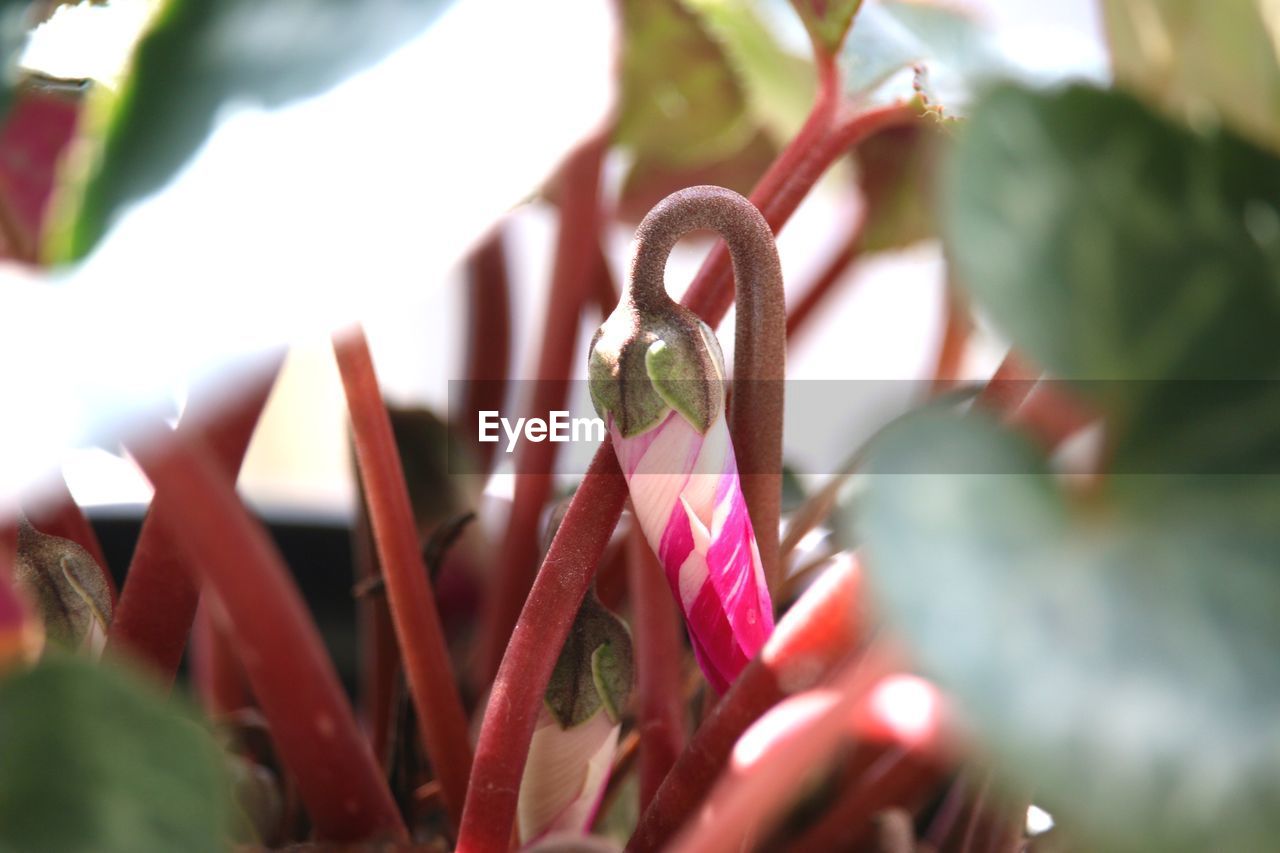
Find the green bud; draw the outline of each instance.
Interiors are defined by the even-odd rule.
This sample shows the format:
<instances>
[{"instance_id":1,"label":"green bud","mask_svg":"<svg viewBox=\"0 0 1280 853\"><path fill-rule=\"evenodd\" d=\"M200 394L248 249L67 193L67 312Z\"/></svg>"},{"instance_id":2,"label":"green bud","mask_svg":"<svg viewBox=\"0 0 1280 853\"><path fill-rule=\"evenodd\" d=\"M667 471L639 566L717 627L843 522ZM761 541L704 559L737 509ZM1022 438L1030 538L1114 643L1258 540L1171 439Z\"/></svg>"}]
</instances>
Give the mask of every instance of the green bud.
<instances>
[{"instance_id":1,"label":"green bud","mask_svg":"<svg viewBox=\"0 0 1280 853\"><path fill-rule=\"evenodd\" d=\"M84 548L69 540L42 534L24 520L19 523L18 545L14 569L14 581L34 605L43 622L47 638L66 647L78 648L88 640L103 641L112 616L111 601L103 570Z\"/></svg>"},{"instance_id":2,"label":"green bud","mask_svg":"<svg viewBox=\"0 0 1280 853\"><path fill-rule=\"evenodd\" d=\"M602 709L613 723L618 723L626 706L632 687L634 667L630 634L624 623L600 603L593 593L589 593L578 613L574 624L557 661L544 697L545 704L562 728L570 728L591 720Z\"/></svg>"},{"instance_id":3,"label":"green bud","mask_svg":"<svg viewBox=\"0 0 1280 853\"><path fill-rule=\"evenodd\" d=\"M704 433L721 413L724 402L724 376L723 357L713 332L696 314L666 298L656 306L638 307L634 301L626 297L600 328L593 341L587 370L592 400L601 418L611 415L624 438L638 435L658 425L674 408L699 431Z\"/></svg>"}]
</instances>

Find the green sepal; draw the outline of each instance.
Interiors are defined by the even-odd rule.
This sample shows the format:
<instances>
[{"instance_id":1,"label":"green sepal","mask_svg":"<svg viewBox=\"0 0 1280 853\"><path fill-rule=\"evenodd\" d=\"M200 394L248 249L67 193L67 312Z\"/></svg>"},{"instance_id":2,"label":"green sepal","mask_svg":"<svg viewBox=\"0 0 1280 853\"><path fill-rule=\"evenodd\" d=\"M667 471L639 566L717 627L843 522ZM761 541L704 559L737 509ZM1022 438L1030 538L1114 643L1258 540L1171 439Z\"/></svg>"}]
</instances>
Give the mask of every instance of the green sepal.
<instances>
[{"instance_id":1,"label":"green sepal","mask_svg":"<svg viewBox=\"0 0 1280 853\"><path fill-rule=\"evenodd\" d=\"M574 625L557 660L543 701L561 727L567 729L587 722L602 710L616 724L628 702L633 681L634 666L630 634L625 624L598 601L593 593L589 593L578 613Z\"/></svg>"},{"instance_id":2,"label":"green sepal","mask_svg":"<svg viewBox=\"0 0 1280 853\"><path fill-rule=\"evenodd\" d=\"M640 308L626 298L600 328L593 341L588 367L589 386L593 402L601 417L613 416L614 424L624 437L634 437L660 424L673 409L704 433L723 411L725 373L720 349L713 332L696 314L668 299L660 306Z\"/></svg>"}]
</instances>

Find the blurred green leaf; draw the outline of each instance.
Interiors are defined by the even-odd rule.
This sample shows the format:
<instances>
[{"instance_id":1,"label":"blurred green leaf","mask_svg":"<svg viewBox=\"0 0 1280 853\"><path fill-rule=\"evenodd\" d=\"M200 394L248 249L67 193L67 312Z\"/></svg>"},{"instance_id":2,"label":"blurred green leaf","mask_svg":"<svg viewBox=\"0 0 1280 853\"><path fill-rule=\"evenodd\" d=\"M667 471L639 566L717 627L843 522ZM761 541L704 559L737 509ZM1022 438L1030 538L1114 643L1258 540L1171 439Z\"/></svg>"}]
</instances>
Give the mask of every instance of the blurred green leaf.
<instances>
[{"instance_id":1,"label":"blurred green leaf","mask_svg":"<svg viewBox=\"0 0 1280 853\"><path fill-rule=\"evenodd\" d=\"M745 92L750 110L758 124L776 146L781 146L790 141L808 116L816 90L816 75L811 57L796 55L783 48L774 13L792 14L790 9L772 9L752 0L683 0L685 6L697 13L705 29L719 44Z\"/></svg>"},{"instance_id":2,"label":"blurred green leaf","mask_svg":"<svg viewBox=\"0 0 1280 853\"><path fill-rule=\"evenodd\" d=\"M1012 342L1058 377L1072 380L1110 416L1115 471L1250 471L1280 464L1280 282L1280 160L1227 133L1198 136L1158 117L1129 96L1079 87L1048 95L1010 88L997 91L974 112L945 170L942 211L948 250L962 283Z\"/></svg>"},{"instance_id":3,"label":"blurred green leaf","mask_svg":"<svg viewBox=\"0 0 1280 853\"><path fill-rule=\"evenodd\" d=\"M97 853L170 853L174 851L219 851L226 850L231 811L229 789L219 752L210 734L148 686L112 668L50 654L31 671L9 676L0 685L0 850L25 852L91 850Z\"/></svg>"},{"instance_id":4,"label":"blurred green leaf","mask_svg":"<svg viewBox=\"0 0 1280 853\"><path fill-rule=\"evenodd\" d=\"M814 42L832 55L838 51L863 0L790 0Z\"/></svg>"},{"instance_id":5,"label":"blurred green leaf","mask_svg":"<svg viewBox=\"0 0 1280 853\"><path fill-rule=\"evenodd\" d=\"M108 229L120 209L162 187L187 160L209 133L220 110L226 105L255 104L270 107L324 91L403 44L427 26L447 5L449 0L279 0L265 3L252 0L167 0L135 51L130 72L117 96L103 95L91 117L91 135L96 127L95 150L77 165L83 183L57 211L46 250L53 260L73 260L86 254Z\"/></svg>"},{"instance_id":6,"label":"blurred green leaf","mask_svg":"<svg viewBox=\"0 0 1280 853\"><path fill-rule=\"evenodd\" d=\"M32 22L30 17L31 7L29 0L0 0L0 117L4 117L8 112L14 97L16 87L18 83L17 61L26 44Z\"/></svg>"},{"instance_id":7,"label":"blurred green leaf","mask_svg":"<svg viewBox=\"0 0 1280 853\"><path fill-rule=\"evenodd\" d=\"M697 16L677 0L627 0L623 4L624 39L621 68L621 96L616 133L618 143L632 150L637 162L652 160L668 166L691 167L722 159L742 149L757 132L745 94L719 45L705 32Z\"/></svg>"},{"instance_id":8,"label":"blurred green leaf","mask_svg":"<svg viewBox=\"0 0 1280 853\"><path fill-rule=\"evenodd\" d=\"M856 98L884 101L911 97L915 93L911 84L892 85L905 70L918 66L923 70L913 82L931 102L953 112L965 109L976 88L988 82L1015 73L1013 68L996 46L990 34L970 15L951 6L911 0L887 0L867 6L858 16L839 56L846 91Z\"/></svg>"},{"instance_id":9,"label":"blurred green leaf","mask_svg":"<svg viewBox=\"0 0 1280 853\"><path fill-rule=\"evenodd\" d=\"M1271 850L1278 828L1274 804L1280 800L1280 721L1273 709L1280 692L1280 624L1274 617L1280 602L1280 491L1273 477L1200 478L1188 485L1157 477L1129 477L1086 505L1075 505L1062 493L1033 447L984 418L925 411L898 421L871 443L866 470L868 486L857 517L869 579L890 620L908 639L916 662L956 698L962 715L1005 769L1006 781L1034 795L1051 813L1076 819L1088 850Z\"/></svg>"},{"instance_id":10,"label":"blurred green leaf","mask_svg":"<svg viewBox=\"0 0 1280 853\"><path fill-rule=\"evenodd\" d=\"M1209 0L1103 0L1102 11L1111 48L1112 64L1116 80L1195 124L1221 119L1260 144L1280 151L1280 8L1268 0L1240 0L1226 3Z\"/></svg>"}]
</instances>

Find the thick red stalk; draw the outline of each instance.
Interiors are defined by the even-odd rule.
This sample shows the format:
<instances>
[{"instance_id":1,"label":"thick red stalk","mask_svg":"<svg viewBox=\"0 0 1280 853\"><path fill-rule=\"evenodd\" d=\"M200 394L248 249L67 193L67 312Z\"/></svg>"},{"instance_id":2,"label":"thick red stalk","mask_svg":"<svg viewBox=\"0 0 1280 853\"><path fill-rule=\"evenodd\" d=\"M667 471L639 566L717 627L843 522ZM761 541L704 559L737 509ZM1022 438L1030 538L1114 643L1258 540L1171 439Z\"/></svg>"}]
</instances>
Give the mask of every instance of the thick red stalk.
<instances>
[{"instance_id":1,"label":"thick red stalk","mask_svg":"<svg viewBox=\"0 0 1280 853\"><path fill-rule=\"evenodd\" d=\"M353 528L353 559L358 588L363 590L357 597L357 628L361 655L360 680L360 711L373 751L386 769L391 763L390 744L394 729L395 695L401 667L401 656L384 588L376 588L383 575L370 525L364 485L357 471L359 494Z\"/></svg>"},{"instance_id":2,"label":"thick red stalk","mask_svg":"<svg viewBox=\"0 0 1280 853\"><path fill-rule=\"evenodd\" d=\"M71 494L64 477L60 474L50 481L43 500L34 510L27 513L30 522L35 528L43 533L67 539L83 547L101 568L114 606L119 600L115 582L97 536L91 524Z\"/></svg>"},{"instance_id":3,"label":"thick red stalk","mask_svg":"<svg viewBox=\"0 0 1280 853\"><path fill-rule=\"evenodd\" d=\"M234 650L232 641L224 624L220 624L213 611L216 606L212 598L202 594L196 615L191 638L191 668L196 690L207 713L212 717L217 718L249 706L252 701L241 665Z\"/></svg>"},{"instance_id":4,"label":"thick red stalk","mask_svg":"<svg viewBox=\"0 0 1280 853\"><path fill-rule=\"evenodd\" d=\"M607 139L603 134L588 139L569 155L560 177L560 221L539 361L528 410L529 416L546 418L549 411L565 409L582 307L590 298L599 251L600 206L600 170ZM523 442L517 455L515 488L510 514L496 566L496 586L487 600L480 653L482 679L487 680L495 673L536 574L542 510L550 496L558 444L549 442Z\"/></svg>"},{"instance_id":5,"label":"thick red stalk","mask_svg":"<svg viewBox=\"0 0 1280 853\"><path fill-rule=\"evenodd\" d=\"M226 609L234 627L239 656L269 725L276 747L295 782L320 837L333 841L357 841L386 838L404 840L408 836L389 790L355 720L319 634L287 569L264 529L254 521L238 499L223 469L186 436L175 434L131 441L129 447L156 489L166 495L164 511L156 516L168 536L181 547L186 564L195 566Z\"/></svg>"},{"instance_id":6,"label":"thick red stalk","mask_svg":"<svg viewBox=\"0 0 1280 853\"><path fill-rule=\"evenodd\" d=\"M466 719L420 547L410 499L390 421L379 388L364 332L357 327L334 337L335 353L348 403L357 459L366 491L367 507L410 693L417 713L420 734L433 768L448 813L455 822L460 820L471 763L471 752Z\"/></svg>"},{"instance_id":7,"label":"thick red stalk","mask_svg":"<svg viewBox=\"0 0 1280 853\"><path fill-rule=\"evenodd\" d=\"M157 488L150 511L144 521L108 635L107 652L120 652L142 662L165 686L173 683L194 619L199 596L198 574L190 568L184 549L166 531L172 526L162 520L171 497ZM202 438L224 478L234 484L252 436L279 371L279 358L248 382L244 392L229 402L217 393L197 389L177 430L184 436Z\"/></svg>"},{"instance_id":8,"label":"thick red stalk","mask_svg":"<svg viewBox=\"0 0 1280 853\"><path fill-rule=\"evenodd\" d=\"M510 367L510 292L507 260L502 227L500 222L472 252L466 262L468 324L465 363L466 389L460 421L453 425L464 435L474 435L480 411L502 409ZM477 442L475 448L480 472L490 472L496 444Z\"/></svg>"},{"instance_id":9,"label":"thick red stalk","mask_svg":"<svg viewBox=\"0 0 1280 853\"><path fill-rule=\"evenodd\" d=\"M607 438L596 454L572 500L518 620L491 691L476 750L476 759L456 849L462 853L507 851L511 841L518 791L538 712L556 660L626 501L627 489L610 442Z\"/></svg>"},{"instance_id":10,"label":"thick red stalk","mask_svg":"<svg viewBox=\"0 0 1280 853\"><path fill-rule=\"evenodd\" d=\"M639 754L640 810L646 808L683 749L685 741L685 716L682 664L684 653L680 620L662 567L644 537L639 525L635 525L628 538L628 584L631 606L631 625L634 643L638 693L637 726L640 736Z\"/></svg>"},{"instance_id":11,"label":"thick red stalk","mask_svg":"<svg viewBox=\"0 0 1280 853\"><path fill-rule=\"evenodd\" d=\"M628 851L654 851L662 849L708 794L726 764L736 739L761 715L788 696L816 685L845 661L860 642L863 626L861 611L861 573L852 558L839 562L818 579L783 616L760 656L753 660L716 706L675 763L642 816L628 845Z\"/></svg>"}]
</instances>

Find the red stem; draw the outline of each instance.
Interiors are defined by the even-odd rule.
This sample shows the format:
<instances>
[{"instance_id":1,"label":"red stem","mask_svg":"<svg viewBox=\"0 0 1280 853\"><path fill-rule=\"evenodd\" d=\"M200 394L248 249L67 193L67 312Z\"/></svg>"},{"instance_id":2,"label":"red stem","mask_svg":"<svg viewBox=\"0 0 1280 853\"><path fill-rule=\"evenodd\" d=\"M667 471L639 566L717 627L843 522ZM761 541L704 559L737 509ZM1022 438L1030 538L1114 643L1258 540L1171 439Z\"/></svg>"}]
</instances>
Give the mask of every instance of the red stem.
<instances>
[{"instance_id":1,"label":"red stem","mask_svg":"<svg viewBox=\"0 0 1280 853\"><path fill-rule=\"evenodd\" d=\"M44 499L28 516L33 527L46 534L70 540L84 548L102 570L107 587L110 592L113 609L119 599L116 584L98 538L91 524L71 494L63 476L59 473L48 485Z\"/></svg>"},{"instance_id":2,"label":"red stem","mask_svg":"<svg viewBox=\"0 0 1280 853\"><path fill-rule=\"evenodd\" d=\"M801 835L788 849L792 853L825 853L832 850L859 849L858 844L865 841L874 831L872 821L878 812L896 806L916 806L940 780L941 773L935 763L920 758L904 747L890 747L863 777L851 784L817 822Z\"/></svg>"},{"instance_id":3,"label":"red stem","mask_svg":"<svg viewBox=\"0 0 1280 853\"><path fill-rule=\"evenodd\" d=\"M546 418L550 411L565 409L582 306L590 296L599 249L599 202L600 170L607 139L602 135L589 139L568 156L562 171L560 223L540 356L528 416ZM550 496L558 444L549 442L523 442L517 455L515 488L509 519L497 562L496 587L488 599L481 639L481 676L486 682L495 673L536 574L542 510Z\"/></svg>"},{"instance_id":4,"label":"red stem","mask_svg":"<svg viewBox=\"0 0 1280 853\"><path fill-rule=\"evenodd\" d=\"M191 643L191 664L196 690L208 714L215 719L251 705L252 701L241 664L236 656L231 639L225 627L225 614L221 620L215 617L214 609L219 607L211 597L202 594L194 622Z\"/></svg>"},{"instance_id":5,"label":"red stem","mask_svg":"<svg viewBox=\"0 0 1280 853\"><path fill-rule=\"evenodd\" d=\"M807 119L796 136L779 155L757 183L749 198L762 213L776 234L798 204L799 198L787 209L789 201L795 194L786 192L804 163L813 156L831 132L840 101L838 70L833 59L819 54L817 65L819 86L815 102ZM726 245L718 242L704 261L681 302L705 318L720 318L726 313L733 297L731 260ZM811 183L800 192L800 198L812 187Z\"/></svg>"},{"instance_id":6,"label":"red stem","mask_svg":"<svg viewBox=\"0 0 1280 853\"><path fill-rule=\"evenodd\" d=\"M390 420L381 396L371 356L363 331L357 327L334 338L335 353L348 403L357 458L366 491L369 515L409 689L418 717L420 735L430 759L448 813L455 822L460 819L471 763L466 717L452 672L445 639L419 546L415 522Z\"/></svg>"},{"instance_id":7,"label":"red stem","mask_svg":"<svg viewBox=\"0 0 1280 853\"><path fill-rule=\"evenodd\" d=\"M158 488L147 516L144 520L108 635L107 652L122 652L141 662L165 685L172 685L194 620L199 594L196 574L189 565L183 548L167 534L168 525L157 518L165 513L171 497ZM220 394L196 391L177 431L187 437L202 437L226 480L234 483L281 364L279 359L248 382L245 392L229 404Z\"/></svg>"},{"instance_id":8,"label":"red stem","mask_svg":"<svg viewBox=\"0 0 1280 853\"><path fill-rule=\"evenodd\" d=\"M556 660L625 503L627 490L610 441L606 439L596 454L572 500L518 620L491 691L476 750L476 759L456 849L461 853L507 850L511 842L518 791L538 711Z\"/></svg>"},{"instance_id":9,"label":"red stem","mask_svg":"<svg viewBox=\"0 0 1280 853\"><path fill-rule=\"evenodd\" d=\"M685 716L682 664L684 657L681 624L662 567L636 524L628 537L628 578L639 698L636 723L640 736L639 772L640 788L639 806L642 811L647 808L658 788L673 766L685 744Z\"/></svg>"},{"instance_id":10,"label":"red stem","mask_svg":"<svg viewBox=\"0 0 1280 853\"><path fill-rule=\"evenodd\" d=\"M177 433L170 436L130 441L130 449L157 490L167 496L157 520L224 605L235 627L239 654L282 759L290 771L319 835L328 840L353 841L387 838L404 841L408 835L381 772L360 732L319 634L288 571L267 534L240 503L223 469L187 437Z\"/></svg>"},{"instance_id":11,"label":"red stem","mask_svg":"<svg viewBox=\"0 0 1280 853\"><path fill-rule=\"evenodd\" d=\"M938 394L953 386L960 377L960 370L972 329L968 308L962 296L949 284L946 291L946 310L943 333L932 379L932 394Z\"/></svg>"},{"instance_id":12,"label":"red stem","mask_svg":"<svg viewBox=\"0 0 1280 853\"><path fill-rule=\"evenodd\" d=\"M504 401L510 366L510 292L507 262L502 224L498 224L467 258L468 330L467 334L465 398L462 405L462 423L454 423L463 435L474 435L479 411L500 410ZM476 442L475 447L480 472L490 472L496 444Z\"/></svg>"},{"instance_id":13,"label":"red stem","mask_svg":"<svg viewBox=\"0 0 1280 853\"><path fill-rule=\"evenodd\" d=\"M714 788L700 812L667 849L683 853L733 853L750 848L764 838L783 810L792 804L804 781L828 760L842 741L849 737L851 718L856 707L886 671L879 659L856 662L846 667L834 686L839 697L831 706L788 737L786 743L767 750L748 768L728 775Z\"/></svg>"},{"instance_id":14,"label":"red stem","mask_svg":"<svg viewBox=\"0 0 1280 853\"><path fill-rule=\"evenodd\" d=\"M360 684L360 708L373 752L387 769L391 763L390 744L393 735L396 687L401 669L401 657L387 600L385 589L371 589L357 600L358 635L361 653ZM359 481L359 495L353 527L353 558L357 583L369 584L383 575L369 521L365 486Z\"/></svg>"},{"instance_id":15,"label":"red stem","mask_svg":"<svg viewBox=\"0 0 1280 853\"><path fill-rule=\"evenodd\" d=\"M819 683L846 659L862 638L863 620L860 611L861 572L851 559L837 563L818 579L783 616L760 656L750 663L700 727L659 788L650 806L642 815L627 851L654 851L662 849L703 800L726 765L735 741L752 723L784 698Z\"/></svg>"}]
</instances>

